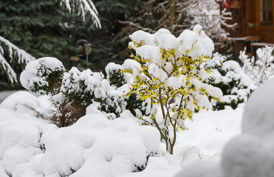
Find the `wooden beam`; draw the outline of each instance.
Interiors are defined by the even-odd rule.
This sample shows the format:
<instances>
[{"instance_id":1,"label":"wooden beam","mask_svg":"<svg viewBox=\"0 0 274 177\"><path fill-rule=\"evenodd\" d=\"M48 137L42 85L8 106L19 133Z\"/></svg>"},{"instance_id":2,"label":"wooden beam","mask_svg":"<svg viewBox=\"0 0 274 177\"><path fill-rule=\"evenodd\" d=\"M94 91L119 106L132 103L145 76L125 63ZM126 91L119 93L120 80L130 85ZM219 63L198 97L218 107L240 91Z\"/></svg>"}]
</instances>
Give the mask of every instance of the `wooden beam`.
<instances>
[{"instance_id":1,"label":"wooden beam","mask_svg":"<svg viewBox=\"0 0 274 177\"><path fill-rule=\"evenodd\" d=\"M260 21L261 17L261 0L256 0L256 7L255 5L256 9L256 30L259 30L259 28L261 24L261 19Z\"/></svg>"}]
</instances>

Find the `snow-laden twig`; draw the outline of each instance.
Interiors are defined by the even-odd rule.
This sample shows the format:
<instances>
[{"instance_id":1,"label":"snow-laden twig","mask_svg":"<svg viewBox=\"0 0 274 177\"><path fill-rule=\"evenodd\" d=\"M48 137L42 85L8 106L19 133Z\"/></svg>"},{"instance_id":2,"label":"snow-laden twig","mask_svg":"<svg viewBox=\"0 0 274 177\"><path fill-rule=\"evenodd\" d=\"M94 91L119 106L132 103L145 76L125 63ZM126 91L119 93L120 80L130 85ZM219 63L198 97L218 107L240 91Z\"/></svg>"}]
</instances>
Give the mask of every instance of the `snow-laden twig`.
<instances>
[{"instance_id":1,"label":"snow-laden twig","mask_svg":"<svg viewBox=\"0 0 274 177\"><path fill-rule=\"evenodd\" d=\"M101 24L99 19L98 17L98 13L96 8L92 0L61 0L61 5L63 5L69 12L79 14L82 16L83 20L84 21L85 21L86 15L91 15L94 20L96 27L101 28Z\"/></svg>"},{"instance_id":2,"label":"snow-laden twig","mask_svg":"<svg viewBox=\"0 0 274 177\"><path fill-rule=\"evenodd\" d=\"M15 72L11 66L10 63L14 62L14 59L17 59L17 63L20 64L25 64L33 60L35 60L35 58L25 51L19 48L6 39L0 36L0 66L3 66L0 68L4 70L4 73L7 73L9 80L13 83L17 82L17 77ZM7 56L6 58L4 57Z\"/></svg>"},{"instance_id":3,"label":"snow-laden twig","mask_svg":"<svg viewBox=\"0 0 274 177\"><path fill-rule=\"evenodd\" d=\"M266 46L263 48L259 48L256 53L257 55L257 59L254 58L256 57L251 57L251 58L247 55L246 54L246 50L240 52L240 54L239 58L242 62L244 64L243 69L244 67L244 70L254 82L258 85L262 84L265 81L269 79L274 77L274 66L273 61L274 63L274 57L272 53L273 53L274 47Z\"/></svg>"},{"instance_id":4,"label":"snow-laden twig","mask_svg":"<svg viewBox=\"0 0 274 177\"><path fill-rule=\"evenodd\" d=\"M7 73L9 80L13 83L17 82L17 79L16 74L13 69L12 69L10 65L5 59L1 53L0 51L0 65L2 69L3 67L3 70Z\"/></svg>"},{"instance_id":5,"label":"snow-laden twig","mask_svg":"<svg viewBox=\"0 0 274 177\"><path fill-rule=\"evenodd\" d=\"M234 30L237 25L236 23L232 23L232 14L226 9L221 9L219 2L220 1L208 0L202 0L204 1L196 0L186 0L184 4L183 4L185 15L186 13L186 23L191 25L192 26L198 24L202 25L206 33L216 42L217 46L221 46L225 47L228 36L229 36L228 29L233 30Z\"/></svg>"}]
</instances>

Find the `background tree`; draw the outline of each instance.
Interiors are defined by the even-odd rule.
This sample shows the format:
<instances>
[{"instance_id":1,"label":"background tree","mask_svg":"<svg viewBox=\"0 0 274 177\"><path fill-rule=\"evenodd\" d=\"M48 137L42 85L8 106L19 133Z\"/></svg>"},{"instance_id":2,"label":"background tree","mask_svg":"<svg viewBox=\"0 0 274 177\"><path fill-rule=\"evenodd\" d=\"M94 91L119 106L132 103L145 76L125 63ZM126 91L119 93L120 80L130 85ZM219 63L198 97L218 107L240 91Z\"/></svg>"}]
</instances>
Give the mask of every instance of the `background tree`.
<instances>
[{"instance_id":1,"label":"background tree","mask_svg":"<svg viewBox=\"0 0 274 177\"><path fill-rule=\"evenodd\" d=\"M206 34L211 37L216 44L215 46L216 51L221 53L228 54L231 47L227 38L229 34L228 31L233 29L236 24L232 23L231 13L222 8L221 1L217 0L202 0L204 1L196 0L148 0L146 1L139 1L137 4L140 6L136 6L137 10L137 13L133 13L127 18L123 20L119 18L119 22L122 26L121 31L114 37L115 41L120 41L119 44L123 44L119 48L120 51L118 55L126 57L127 51L126 46L126 41L130 40L126 34L130 34L137 30L142 30L148 32L153 33L161 28L165 28L169 30L176 36L180 35L181 32L185 29L192 29L194 25L199 24L203 27Z\"/></svg>"},{"instance_id":2,"label":"background tree","mask_svg":"<svg viewBox=\"0 0 274 177\"><path fill-rule=\"evenodd\" d=\"M191 27L191 28L197 24L200 24L203 28L207 35L211 37L215 44L216 51L223 54L228 54L227 50L229 49L229 39L228 41L229 32L235 28L237 24L232 22L232 14L226 9L222 7L222 0L184 0L184 3L182 4L183 10L185 13L185 24Z\"/></svg>"},{"instance_id":3,"label":"background tree","mask_svg":"<svg viewBox=\"0 0 274 177\"><path fill-rule=\"evenodd\" d=\"M0 35L1 59L1 82L5 82L7 81L4 76L6 70L9 74L9 78L13 83L17 81L15 73L20 73L25 64L30 60L34 59L34 57L53 56L61 58L65 61L68 57L68 56L76 53L75 43L77 39L77 34L82 32L77 29L76 23L72 23L74 19L78 23L89 24L95 27L101 27L100 22L97 16L97 12L95 7L91 0L56 0L52 1L40 0L12 0L8 1L0 2ZM17 47L24 48L25 52ZM64 7L63 12L61 7Z\"/></svg>"},{"instance_id":4,"label":"background tree","mask_svg":"<svg viewBox=\"0 0 274 177\"><path fill-rule=\"evenodd\" d=\"M0 36L0 77L1 75L0 84L0 90L5 89L5 82L10 82L14 85L18 80L18 75L15 71L19 69L22 70L24 65L33 60L35 60L35 58L26 52L24 50L20 49L9 41L4 38ZM10 60L6 60L7 57ZM15 64L16 68L13 67Z\"/></svg>"}]
</instances>

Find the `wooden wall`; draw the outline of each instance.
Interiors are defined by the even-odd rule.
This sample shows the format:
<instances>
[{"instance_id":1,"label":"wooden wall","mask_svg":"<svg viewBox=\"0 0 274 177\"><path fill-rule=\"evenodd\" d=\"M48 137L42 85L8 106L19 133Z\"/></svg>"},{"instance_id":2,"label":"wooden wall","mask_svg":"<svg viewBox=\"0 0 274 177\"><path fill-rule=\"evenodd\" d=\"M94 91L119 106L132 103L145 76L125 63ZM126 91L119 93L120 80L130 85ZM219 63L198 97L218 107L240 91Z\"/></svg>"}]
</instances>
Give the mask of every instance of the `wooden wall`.
<instances>
[{"instance_id":1,"label":"wooden wall","mask_svg":"<svg viewBox=\"0 0 274 177\"><path fill-rule=\"evenodd\" d=\"M242 0L243 4L241 8L236 10L232 10L234 20L239 24L239 26L236 33L233 34L236 36L259 36L261 37L263 42L267 42L274 43L274 25L270 26L264 26L260 24L260 0ZM273 0L273 4L274 4L274 0Z\"/></svg>"}]
</instances>

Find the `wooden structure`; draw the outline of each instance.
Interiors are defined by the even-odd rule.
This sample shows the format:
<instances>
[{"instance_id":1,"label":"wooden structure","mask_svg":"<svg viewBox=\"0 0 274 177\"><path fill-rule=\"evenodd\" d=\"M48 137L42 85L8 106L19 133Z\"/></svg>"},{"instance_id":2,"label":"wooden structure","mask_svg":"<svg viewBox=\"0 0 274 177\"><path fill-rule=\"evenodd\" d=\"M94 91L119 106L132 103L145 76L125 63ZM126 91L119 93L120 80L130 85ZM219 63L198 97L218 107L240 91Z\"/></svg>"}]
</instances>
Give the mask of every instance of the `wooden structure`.
<instances>
[{"instance_id":1,"label":"wooden structure","mask_svg":"<svg viewBox=\"0 0 274 177\"><path fill-rule=\"evenodd\" d=\"M229 8L233 15L233 18L236 23L238 23L238 29L234 32L233 36L236 37L252 36L256 36L260 37L262 42L270 43L274 43L274 0L224 0L224 7Z\"/></svg>"},{"instance_id":2,"label":"wooden structure","mask_svg":"<svg viewBox=\"0 0 274 177\"><path fill-rule=\"evenodd\" d=\"M233 22L238 24L236 29L231 34L230 40L233 42L233 58L237 58L240 51L246 48L247 53L252 56L256 56L256 49L263 47L267 45L270 46L274 46L274 0L223 0L223 8L227 8L231 13L232 11Z\"/></svg>"}]
</instances>

